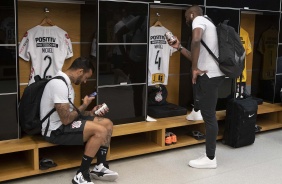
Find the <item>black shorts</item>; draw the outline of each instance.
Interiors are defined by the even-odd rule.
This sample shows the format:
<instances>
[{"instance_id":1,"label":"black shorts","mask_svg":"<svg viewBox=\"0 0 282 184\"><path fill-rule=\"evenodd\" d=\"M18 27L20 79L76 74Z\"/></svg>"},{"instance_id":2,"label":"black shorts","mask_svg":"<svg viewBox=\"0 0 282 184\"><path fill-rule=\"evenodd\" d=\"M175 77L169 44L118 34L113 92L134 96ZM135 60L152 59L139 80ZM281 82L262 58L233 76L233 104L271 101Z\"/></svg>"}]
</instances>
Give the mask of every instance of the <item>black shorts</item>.
<instances>
[{"instance_id":1,"label":"black shorts","mask_svg":"<svg viewBox=\"0 0 282 184\"><path fill-rule=\"evenodd\" d=\"M85 125L87 120L93 120L94 118L95 117L88 118L90 117L85 117L85 118L75 121L70 124L66 125L61 125L58 129L51 131L50 137L45 136L45 140L51 143L61 145L84 145L83 137L83 133Z\"/></svg>"}]
</instances>

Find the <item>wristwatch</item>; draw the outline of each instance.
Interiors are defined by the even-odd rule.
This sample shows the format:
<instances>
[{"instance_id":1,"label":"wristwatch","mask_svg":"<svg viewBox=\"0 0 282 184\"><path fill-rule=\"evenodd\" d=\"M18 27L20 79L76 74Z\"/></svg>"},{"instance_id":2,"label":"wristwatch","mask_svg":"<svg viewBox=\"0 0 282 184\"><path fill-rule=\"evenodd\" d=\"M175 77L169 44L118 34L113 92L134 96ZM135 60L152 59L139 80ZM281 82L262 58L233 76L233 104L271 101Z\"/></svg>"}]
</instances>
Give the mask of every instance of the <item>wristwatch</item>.
<instances>
[{"instance_id":1,"label":"wristwatch","mask_svg":"<svg viewBox=\"0 0 282 184\"><path fill-rule=\"evenodd\" d=\"M183 46L181 44L177 50L178 50L180 53L183 48Z\"/></svg>"}]
</instances>

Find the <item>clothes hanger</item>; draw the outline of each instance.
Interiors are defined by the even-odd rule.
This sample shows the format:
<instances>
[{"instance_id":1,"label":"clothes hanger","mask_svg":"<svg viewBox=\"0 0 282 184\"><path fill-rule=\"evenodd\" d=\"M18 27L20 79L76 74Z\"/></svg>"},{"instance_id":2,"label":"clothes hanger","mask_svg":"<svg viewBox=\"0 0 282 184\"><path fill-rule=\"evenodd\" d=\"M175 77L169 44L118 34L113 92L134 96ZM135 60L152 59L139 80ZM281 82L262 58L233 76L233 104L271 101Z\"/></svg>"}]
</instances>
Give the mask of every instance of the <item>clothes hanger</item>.
<instances>
[{"instance_id":1,"label":"clothes hanger","mask_svg":"<svg viewBox=\"0 0 282 184\"><path fill-rule=\"evenodd\" d=\"M160 14L158 13L155 14L158 16L158 20L155 22L153 26L158 26L162 27L163 26L161 22L159 20Z\"/></svg>"},{"instance_id":2,"label":"clothes hanger","mask_svg":"<svg viewBox=\"0 0 282 184\"><path fill-rule=\"evenodd\" d=\"M154 24L153 26L160 26L161 28L162 24L158 19Z\"/></svg>"},{"instance_id":3,"label":"clothes hanger","mask_svg":"<svg viewBox=\"0 0 282 184\"><path fill-rule=\"evenodd\" d=\"M49 12L48 8L45 8L45 18L43 19L39 25L42 26L48 24L46 25L54 26L55 25L49 17L48 19L47 13Z\"/></svg>"},{"instance_id":4,"label":"clothes hanger","mask_svg":"<svg viewBox=\"0 0 282 184\"><path fill-rule=\"evenodd\" d=\"M54 26L55 25L52 21L52 20L47 17L45 17L40 24L40 26L42 26L46 24L51 25L49 26Z\"/></svg>"}]
</instances>

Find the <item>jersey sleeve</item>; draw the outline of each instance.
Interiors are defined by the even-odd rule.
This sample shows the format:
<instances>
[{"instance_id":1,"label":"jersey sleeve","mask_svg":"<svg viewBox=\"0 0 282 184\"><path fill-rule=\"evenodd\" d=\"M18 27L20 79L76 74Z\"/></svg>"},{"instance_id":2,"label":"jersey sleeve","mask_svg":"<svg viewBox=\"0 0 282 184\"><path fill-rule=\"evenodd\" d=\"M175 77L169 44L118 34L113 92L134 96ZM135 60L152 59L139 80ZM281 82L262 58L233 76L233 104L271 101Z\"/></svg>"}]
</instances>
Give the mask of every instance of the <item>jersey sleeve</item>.
<instances>
[{"instance_id":1,"label":"jersey sleeve","mask_svg":"<svg viewBox=\"0 0 282 184\"><path fill-rule=\"evenodd\" d=\"M29 32L27 31L22 39L21 43L20 41L19 52L19 56L26 61L30 61L29 44L30 46Z\"/></svg>"},{"instance_id":2,"label":"jersey sleeve","mask_svg":"<svg viewBox=\"0 0 282 184\"><path fill-rule=\"evenodd\" d=\"M72 44L69 36L68 33L65 33L65 37L64 40L65 38L65 43L67 51L66 58L65 59L71 58L73 55L73 53Z\"/></svg>"}]
</instances>

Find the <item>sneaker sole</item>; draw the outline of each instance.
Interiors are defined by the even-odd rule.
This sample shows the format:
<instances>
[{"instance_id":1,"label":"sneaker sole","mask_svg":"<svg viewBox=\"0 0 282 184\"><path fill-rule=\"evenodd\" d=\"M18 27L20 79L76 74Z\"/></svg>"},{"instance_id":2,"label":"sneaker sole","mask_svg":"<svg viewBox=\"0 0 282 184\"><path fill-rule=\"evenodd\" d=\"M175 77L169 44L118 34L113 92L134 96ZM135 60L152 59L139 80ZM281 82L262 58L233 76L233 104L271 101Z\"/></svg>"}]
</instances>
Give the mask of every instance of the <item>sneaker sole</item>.
<instances>
[{"instance_id":1,"label":"sneaker sole","mask_svg":"<svg viewBox=\"0 0 282 184\"><path fill-rule=\"evenodd\" d=\"M106 174L100 177L94 174L91 174L90 172L90 174L93 179L107 181L115 181L118 177L118 175L112 175Z\"/></svg>"},{"instance_id":2,"label":"sneaker sole","mask_svg":"<svg viewBox=\"0 0 282 184\"><path fill-rule=\"evenodd\" d=\"M197 119L185 118L189 121L195 121L204 120L202 119Z\"/></svg>"},{"instance_id":3,"label":"sneaker sole","mask_svg":"<svg viewBox=\"0 0 282 184\"><path fill-rule=\"evenodd\" d=\"M217 165L213 166L215 165L201 166L196 166L190 165L190 162L188 165L193 168L202 169L216 169L217 167Z\"/></svg>"},{"instance_id":4,"label":"sneaker sole","mask_svg":"<svg viewBox=\"0 0 282 184\"><path fill-rule=\"evenodd\" d=\"M76 184L78 183L73 180L75 179L72 179L72 184Z\"/></svg>"}]
</instances>

